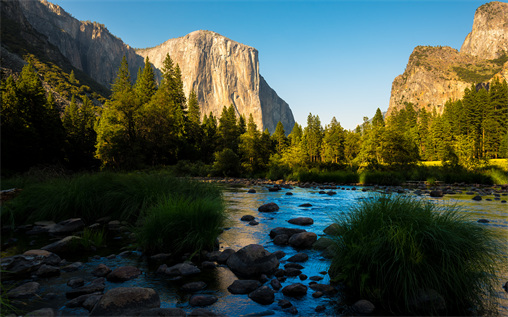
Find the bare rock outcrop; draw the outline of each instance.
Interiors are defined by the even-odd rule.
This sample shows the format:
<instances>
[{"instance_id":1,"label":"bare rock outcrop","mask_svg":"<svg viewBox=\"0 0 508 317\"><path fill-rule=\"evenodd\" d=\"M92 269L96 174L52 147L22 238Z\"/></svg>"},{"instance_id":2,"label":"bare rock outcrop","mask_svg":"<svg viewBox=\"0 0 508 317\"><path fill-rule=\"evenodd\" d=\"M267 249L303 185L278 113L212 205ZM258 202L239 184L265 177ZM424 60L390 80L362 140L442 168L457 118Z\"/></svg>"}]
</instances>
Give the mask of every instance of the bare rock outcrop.
<instances>
[{"instance_id":1,"label":"bare rock outcrop","mask_svg":"<svg viewBox=\"0 0 508 317\"><path fill-rule=\"evenodd\" d=\"M506 56L508 52L508 3L492 2L481 6L476 11L472 31L466 38L460 51L449 47L439 47L420 46L416 47L409 58L407 66L403 74L396 77L392 84L391 96L387 115L391 115L395 111L404 107L406 103L411 103L418 109L424 108L428 111L436 110L438 114L443 112L445 103L449 100L457 100L463 97L464 89L474 84L487 83L494 79L508 79L508 64Z\"/></svg>"},{"instance_id":2,"label":"bare rock outcrop","mask_svg":"<svg viewBox=\"0 0 508 317\"><path fill-rule=\"evenodd\" d=\"M470 55L476 56L482 59L494 59L499 57L508 51L508 3L498 2L497 1L485 4L479 7L475 13L472 32L468 34L461 48L461 52Z\"/></svg>"}]
</instances>

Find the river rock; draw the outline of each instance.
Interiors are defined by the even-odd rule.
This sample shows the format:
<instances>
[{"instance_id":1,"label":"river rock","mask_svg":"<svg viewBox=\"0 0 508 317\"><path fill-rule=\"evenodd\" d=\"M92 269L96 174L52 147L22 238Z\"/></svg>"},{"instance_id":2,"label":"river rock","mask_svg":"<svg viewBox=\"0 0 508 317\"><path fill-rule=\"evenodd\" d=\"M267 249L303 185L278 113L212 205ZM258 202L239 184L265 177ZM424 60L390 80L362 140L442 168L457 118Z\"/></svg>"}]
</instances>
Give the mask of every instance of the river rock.
<instances>
[{"instance_id":1,"label":"river rock","mask_svg":"<svg viewBox=\"0 0 508 317\"><path fill-rule=\"evenodd\" d=\"M98 297L102 296L102 293L100 292L94 292L96 293L82 295L77 297L70 300L65 303L65 306L70 308L83 307L84 302L89 298L93 296L98 296Z\"/></svg>"},{"instance_id":2,"label":"river rock","mask_svg":"<svg viewBox=\"0 0 508 317\"><path fill-rule=\"evenodd\" d=\"M261 212L275 212L279 210L279 206L275 203L271 202L263 205L258 208L258 211Z\"/></svg>"},{"instance_id":3,"label":"river rock","mask_svg":"<svg viewBox=\"0 0 508 317\"><path fill-rule=\"evenodd\" d=\"M84 279L82 278L76 277L72 277L74 278L69 279L67 283L68 286L72 288L75 288L80 287L84 285Z\"/></svg>"},{"instance_id":4,"label":"river rock","mask_svg":"<svg viewBox=\"0 0 508 317\"><path fill-rule=\"evenodd\" d=\"M307 226L308 225L312 225L314 222L312 218L308 217L296 217L298 218L294 218L287 221L292 224Z\"/></svg>"},{"instance_id":5,"label":"river rock","mask_svg":"<svg viewBox=\"0 0 508 317\"><path fill-rule=\"evenodd\" d=\"M313 249L316 250L324 250L328 248L330 246L334 244L334 242L332 239L324 237L320 237L312 246Z\"/></svg>"},{"instance_id":6,"label":"river rock","mask_svg":"<svg viewBox=\"0 0 508 317\"><path fill-rule=\"evenodd\" d=\"M194 309L187 315L188 317L201 316L221 316L207 309L203 308L198 308Z\"/></svg>"},{"instance_id":7,"label":"river rock","mask_svg":"<svg viewBox=\"0 0 508 317\"><path fill-rule=\"evenodd\" d=\"M68 299L72 299L77 297L83 295L89 294L97 292L102 292L105 288L105 279L101 277L93 280L89 283L77 288L71 290L67 292L66 291L66 296Z\"/></svg>"},{"instance_id":8,"label":"river rock","mask_svg":"<svg viewBox=\"0 0 508 317\"><path fill-rule=\"evenodd\" d=\"M156 291L150 288L132 287L117 287L106 292L92 310L89 316L108 316L133 315L133 312L153 308L160 308L160 298Z\"/></svg>"},{"instance_id":9,"label":"river rock","mask_svg":"<svg viewBox=\"0 0 508 317\"><path fill-rule=\"evenodd\" d=\"M267 286L262 286L249 294L248 296L254 301L260 304L265 305L273 304L275 297L274 291Z\"/></svg>"},{"instance_id":10,"label":"river rock","mask_svg":"<svg viewBox=\"0 0 508 317\"><path fill-rule=\"evenodd\" d=\"M254 189L250 189L249 188L248 193L256 193L256 190Z\"/></svg>"},{"instance_id":11,"label":"river rock","mask_svg":"<svg viewBox=\"0 0 508 317\"><path fill-rule=\"evenodd\" d=\"M102 263L95 267L91 274L97 277L105 277L110 273L113 271L106 265Z\"/></svg>"},{"instance_id":12,"label":"river rock","mask_svg":"<svg viewBox=\"0 0 508 317\"><path fill-rule=\"evenodd\" d=\"M83 265L83 263L81 262L74 262L72 263L67 265L61 268L63 271L68 272L73 272L79 270Z\"/></svg>"},{"instance_id":13,"label":"river rock","mask_svg":"<svg viewBox=\"0 0 508 317\"><path fill-rule=\"evenodd\" d=\"M290 268L301 269L305 268L300 264L298 263L286 263L284 266L285 269Z\"/></svg>"},{"instance_id":14,"label":"river rock","mask_svg":"<svg viewBox=\"0 0 508 317\"><path fill-rule=\"evenodd\" d=\"M206 288L207 284L206 283L201 281L196 281L198 282L193 282L187 283L182 286L182 290L186 291L187 292L195 292L203 289Z\"/></svg>"},{"instance_id":15,"label":"river rock","mask_svg":"<svg viewBox=\"0 0 508 317\"><path fill-rule=\"evenodd\" d=\"M276 236L275 236L273 240L273 243L276 245L287 245L287 244L289 240L289 236L285 234L280 234Z\"/></svg>"},{"instance_id":16,"label":"river rock","mask_svg":"<svg viewBox=\"0 0 508 317\"><path fill-rule=\"evenodd\" d=\"M188 263L180 263L165 269L164 273L170 276L188 276L198 274L202 271L199 268L192 264Z\"/></svg>"},{"instance_id":17,"label":"river rock","mask_svg":"<svg viewBox=\"0 0 508 317\"><path fill-rule=\"evenodd\" d=\"M298 297L303 296L307 294L307 286L304 285L300 283L296 283L287 286L282 289L282 293L286 296L291 297Z\"/></svg>"},{"instance_id":18,"label":"river rock","mask_svg":"<svg viewBox=\"0 0 508 317\"><path fill-rule=\"evenodd\" d=\"M303 249L312 247L312 244L317 241L317 236L315 233L311 232L301 232L303 233L298 233L291 236L288 242L292 247L299 248Z\"/></svg>"},{"instance_id":19,"label":"river rock","mask_svg":"<svg viewBox=\"0 0 508 317\"><path fill-rule=\"evenodd\" d=\"M491 222L487 219L480 219L476 221L479 223L487 223Z\"/></svg>"},{"instance_id":20,"label":"river rock","mask_svg":"<svg viewBox=\"0 0 508 317\"><path fill-rule=\"evenodd\" d=\"M216 296L212 295L207 295L201 294L199 295L194 295L190 298L189 303L192 306L208 306L214 304L218 299Z\"/></svg>"},{"instance_id":21,"label":"river rock","mask_svg":"<svg viewBox=\"0 0 508 317\"><path fill-rule=\"evenodd\" d=\"M278 305L282 308L285 309L290 307L293 306L291 302L289 300L283 299L278 301Z\"/></svg>"},{"instance_id":22,"label":"river rock","mask_svg":"<svg viewBox=\"0 0 508 317\"><path fill-rule=\"evenodd\" d=\"M172 256L172 254L168 253L160 253L152 256L150 256L150 260L156 262L163 262L171 260Z\"/></svg>"},{"instance_id":23,"label":"river rock","mask_svg":"<svg viewBox=\"0 0 508 317\"><path fill-rule=\"evenodd\" d=\"M225 264L230 256L235 253L235 250L231 249L232 248L227 248L218 256L217 261L217 262L221 264Z\"/></svg>"},{"instance_id":24,"label":"river rock","mask_svg":"<svg viewBox=\"0 0 508 317\"><path fill-rule=\"evenodd\" d=\"M243 277L257 277L262 274L271 274L279 267L279 261L275 255L264 249L264 247L258 244L251 244L237 251L237 252L230 256L227 262L228 267L236 274Z\"/></svg>"},{"instance_id":25,"label":"river rock","mask_svg":"<svg viewBox=\"0 0 508 317\"><path fill-rule=\"evenodd\" d=\"M333 294L337 292L337 290L336 288L332 286L327 284L313 283L308 285L310 286L309 287L315 291L318 291L323 292L323 293L328 295Z\"/></svg>"},{"instance_id":26,"label":"river rock","mask_svg":"<svg viewBox=\"0 0 508 317\"><path fill-rule=\"evenodd\" d=\"M291 192L286 192L285 195L291 196L294 194Z\"/></svg>"},{"instance_id":27,"label":"river rock","mask_svg":"<svg viewBox=\"0 0 508 317\"><path fill-rule=\"evenodd\" d=\"M305 203L298 206L299 207L312 207L312 204L308 203Z\"/></svg>"},{"instance_id":28,"label":"river rock","mask_svg":"<svg viewBox=\"0 0 508 317\"><path fill-rule=\"evenodd\" d=\"M141 270L136 267L132 266L123 266L114 270L107 275L107 280L111 282L122 282L133 279L137 277L142 273Z\"/></svg>"},{"instance_id":29,"label":"river rock","mask_svg":"<svg viewBox=\"0 0 508 317\"><path fill-rule=\"evenodd\" d=\"M68 236L60 240L45 246L40 249L56 253L66 252L70 250L73 243L75 243L74 240L78 240L82 239L81 237L73 236Z\"/></svg>"},{"instance_id":30,"label":"river rock","mask_svg":"<svg viewBox=\"0 0 508 317\"><path fill-rule=\"evenodd\" d=\"M285 276L294 277L300 275L302 273L299 269L293 268L286 268L284 271Z\"/></svg>"},{"instance_id":31,"label":"river rock","mask_svg":"<svg viewBox=\"0 0 508 317\"><path fill-rule=\"evenodd\" d=\"M439 190L432 190L430 193L430 197L433 197L438 198L443 197L444 194L443 191Z\"/></svg>"},{"instance_id":32,"label":"river rock","mask_svg":"<svg viewBox=\"0 0 508 317\"><path fill-rule=\"evenodd\" d=\"M24 284L23 284L8 291L6 295L8 299L21 299L33 297L39 290L40 286L40 284L36 282L28 282Z\"/></svg>"},{"instance_id":33,"label":"river rock","mask_svg":"<svg viewBox=\"0 0 508 317\"><path fill-rule=\"evenodd\" d=\"M280 259L278 260L282 259L284 256L285 258L286 253L285 252L281 250L278 250L272 253L278 258L276 259Z\"/></svg>"},{"instance_id":34,"label":"river rock","mask_svg":"<svg viewBox=\"0 0 508 317\"><path fill-rule=\"evenodd\" d=\"M55 316L55 311L51 308L42 308L28 313L28 314L25 315L25 317L51 317Z\"/></svg>"},{"instance_id":35,"label":"river rock","mask_svg":"<svg viewBox=\"0 0 508 317\"><path fill-rule=\"evenodd\" d=\"M300 252L287 259L287 261L292 262L304 262L308 260L309 256L305 253Z\"/></svg>"},{"instance_id":36,"label":"river rock","mask_svg":"<svg viewBox=\"0 0 508 317\"><path fill-rule=\"evenodd\" d=\"M328 235L338 235L340 231L341 227L340 225L336 223L333 223L327 227L323 230L324 233Z\"/></svg>"},{"instance_id":37,"label":"river rock","mask_svg":"<svg viewBox=\"0 0 508 317\"><path fill-rule=\"evenodd\" d=\"M29 250L23 253L23 255L32 256L37 258L41 258L42 260L41 264L53 265L57 265L61 262L61 258L56 254L45 250L37 249L33 249L35 250Z\"/></svg>"},{"instance_id":38,"label":"river rock","mask_svg":"<svg viewBox=\"0 0 508 317\"><path fill-rule=\"evenodd\" d=\"M36 275L39 277L50 277L59 276L60 274L60 269L57 267L50 265L44 264L39 267L40 268L36 271Z\"/></svg>"},{"instance_id":39,"label":"river rock","mask_svg":"<svg viewBox=\"0 0 508 317\"><path fill-rule=\"evenodd\" d=\"M307 231L303 229L292 228L278 227L276 227L270 231L270 238L274 239L277 236L281 234L284 234L290 237L295 234L305 232Z\"/></svg>"},{"instance_id":40,"label":"river rock","mask_svg":"<svg viewBox=\"0 0 508 317\"><path fill-rule=\"evenodd\" d=\"M248 294L252 292L262 285L261 284L260 282L256 280L235 280L228 288L229 292L233 294Z\"/></svg>"},{"instance_id":41,"label":"river rock","mask_svg":"<svg viewBox=\"0 0 508 317\"><path fill-rule=\"evenodd\" d=\"M375 308L374 304L367 300L359 300L353 304L352 309L356 312L361 315L370 315L375 309Z\"/></svg>"},{"instance_id":42,"label":"river rock","mask_svg":"<svg viewBox=\"0 0 508 317\"><path fill-rule=\"evenodd\" d=\"M472 200L479 201L483 200L482 199L482 197L478 195L477 195L473 197Z\"/></svg>"},{"instance_id":43,"label":"river rock","mask_svg":"<svg viewBox=\"0 0 508 317\"><path fill-rule=\"evenodd\" d=\"M270 283L273 289L277 291L281 289L282 287L281 283L280 282L277 278L275 278L271 280Z\"/></svg>"},{"instance_id":44,"label":"river rock","mask_svg":"<svg viewBox=\"0 0 508 317\"><path fill-rule=\"evenodd\" d=\"M151 309L143 310L137 313L136 312L136 316L151 317L156 316L185 317L186 315L185 311L183 309L179 308L153 308Z\"/></svg>"},{"instance_id":45,"label":"river rock","mask_svg":"<svg viewBox=\"0 0 508 317\"><path fill-rule=\"evenodd\" d=\"M244 221L251 221L255 219L255 217L251 215L245 215L239 220Z\"/></svg>"},{"instance_id":46,"label":"river rock","mask_svg":"<svg viewBox=\"0 0 508 317\"><path fill-rule=\"evenodd\" d=\"M259 222L255 220L253 220L249 222L249 225L254 226L259 224Z\"/></svg>"},{"instance_id":47,"label":"river rock","mask_svg":"<svg viewBox=\"0 0 508 317\"><path fill-rule=\"evenodd\" d=\"M59 235L66 234L78 231L84 228L85 224L81 218L71 218L58 223L50 228L49 231L50 234L55 234Z\"/></svg>"}]
</instances>

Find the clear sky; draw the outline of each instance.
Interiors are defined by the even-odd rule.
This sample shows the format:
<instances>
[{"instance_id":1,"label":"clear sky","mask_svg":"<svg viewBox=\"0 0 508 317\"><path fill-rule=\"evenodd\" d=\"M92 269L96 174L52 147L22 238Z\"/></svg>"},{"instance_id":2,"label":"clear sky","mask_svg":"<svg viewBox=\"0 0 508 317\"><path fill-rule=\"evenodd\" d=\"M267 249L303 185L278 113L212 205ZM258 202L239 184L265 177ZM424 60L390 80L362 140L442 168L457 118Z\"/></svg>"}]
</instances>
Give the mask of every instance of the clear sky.
<instances>
[{"instance_id":1,"label":"clear sky","mask_svg":"<svg viewBox=\"0 0 508 317\"><path fill-rule=\"evenodd\" d=\"M110 0L50 0L78 19L96 21L105 25L111 32L132 47L141 48L156 46L171 38L180 37L196 30L211 30L238 42L254 47L259 50L260 72L269 84L290 106L297 122L305 126L308 114L319 115L323 125L328 124L333 116L348 130L363 122L363 116L373 117L377 108L386 111L388 107L392 80L403 72L413 48L419 45L448 46L459 49L467 34L471 31L476 8L489 1L462 0L446 1L381 1L344 1L268 0L207 1L179 0L172 1Z\"/></svg>"}]
</instances>

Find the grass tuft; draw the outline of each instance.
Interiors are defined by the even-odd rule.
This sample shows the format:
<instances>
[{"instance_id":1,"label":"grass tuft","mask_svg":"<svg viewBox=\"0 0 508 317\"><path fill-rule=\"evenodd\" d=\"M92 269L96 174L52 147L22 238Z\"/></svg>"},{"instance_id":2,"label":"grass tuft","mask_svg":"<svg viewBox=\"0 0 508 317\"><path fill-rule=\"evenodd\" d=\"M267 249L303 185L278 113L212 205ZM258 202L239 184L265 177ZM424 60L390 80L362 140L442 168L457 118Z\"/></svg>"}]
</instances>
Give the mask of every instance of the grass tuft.
<instances>
[{"instance_id":1,"label":"grass tuft","mask_svg":"<svg viewBox=\"0 0 508 317\"><path fill-rule=\"evenodd\" d=\"M339 224L341 229L337 234L337 252L331 264L330 275L337 281L343 281L354 295L369 299L392 313L420 315L425 314L470 315L496 314L497 310L495 293L497 259L501 258L501 244L490 230L467 219L457 211L457 207L449 205L438 205L409 196L374 196L351 207L351 212L345 217L337 214L334 220ZM445 311L429 304L424 312L415 305L422 290L434 290L445 298L446 305Z\"/></svg>"}]
</instances>

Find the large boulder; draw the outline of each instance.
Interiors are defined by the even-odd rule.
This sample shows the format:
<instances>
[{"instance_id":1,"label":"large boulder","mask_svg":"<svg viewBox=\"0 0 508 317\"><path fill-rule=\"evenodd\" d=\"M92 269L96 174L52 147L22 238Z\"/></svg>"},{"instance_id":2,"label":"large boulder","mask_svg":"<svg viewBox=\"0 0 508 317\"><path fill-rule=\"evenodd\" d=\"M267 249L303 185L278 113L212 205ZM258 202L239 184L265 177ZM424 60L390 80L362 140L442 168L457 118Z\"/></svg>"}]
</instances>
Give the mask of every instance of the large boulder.
<instances>
[{"instance_id":1,"label":"large boulder","mask_svg":"<svg viewBox=\"0 0 508 317\"><path fill-rule=\"evenodd\" d=\"M258 244L251 244L237 251L237 252L230 256L227 262L228 267L237 275L243 277L257 277L262 274L271 274L279 267L279 261L275 254L271 253L264 249L264 247Z\"/></svg>"},{"instance_id":2,"label":"large boulder","mask_svg":"<svg viewBox=\"0 0 508 317\"><path fill-rule=\"evenodd\" d=\"M135 315L135 312L160 307L160 299L156 291L150 288L132 287L127 288L125 287L118 287L110 290L106 292L92 310L89 316L108 316Z\"/></svg>"},{"instance_id":3,"label":"large boulder","mask_svg":"<svg viewBox=\"0 0 508 317\"><path fill-rule=\"evenodd\" d=\"M316 234L312 232L301 232L303 233L298 233L291 236L288 242L293 247L303 249L312 247L313 243L316 242L317 238Z\"/></svg>"},{"instance_id":4,"label":"large boulder","mask_svg":"<svg viewBox=\"0 0 508 317\"><path fill-rule=\"evenodd\" d=\"M274 212L279 210L279 206L275 203L271 202L263 205L258 208L258 211L261 212Z\"/></svg>"}]
</instances>

